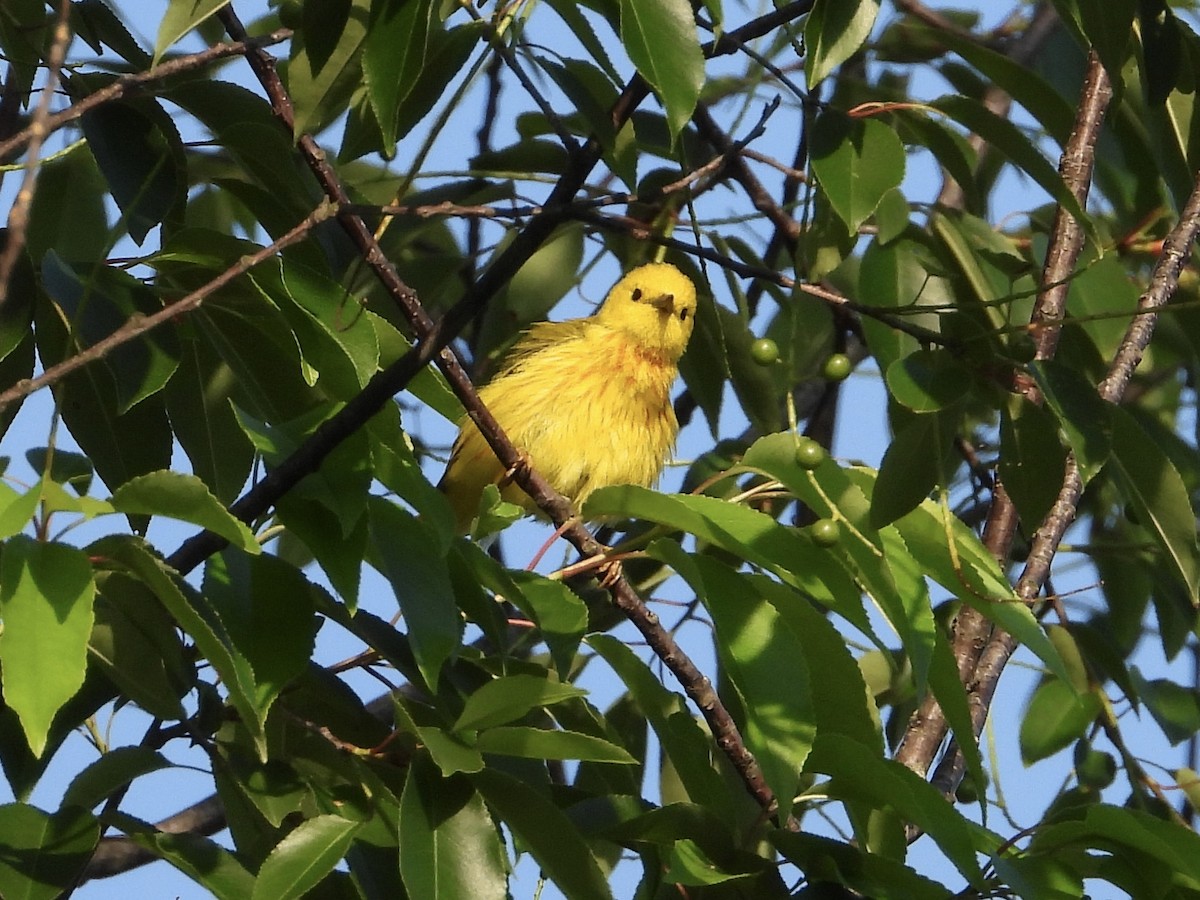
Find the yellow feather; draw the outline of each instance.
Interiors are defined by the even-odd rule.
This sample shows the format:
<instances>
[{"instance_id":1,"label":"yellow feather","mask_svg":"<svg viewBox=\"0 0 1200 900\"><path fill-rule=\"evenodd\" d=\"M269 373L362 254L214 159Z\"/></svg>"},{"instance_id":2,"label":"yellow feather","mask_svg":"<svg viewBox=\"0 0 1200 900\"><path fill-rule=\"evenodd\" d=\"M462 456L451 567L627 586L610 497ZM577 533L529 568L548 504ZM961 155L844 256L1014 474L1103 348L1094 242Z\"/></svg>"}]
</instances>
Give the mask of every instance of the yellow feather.
<instances>
[{"instance_id":1,"label":"yellow feather","mask_svg":"<svg viewBox=\"0 0 1200 900\"><path fill-rule=\"evenodd\" d=\"M509 437L553 487L579 506L595 488L617 484L653 485L672 449L678 428L669 393L694 325L697 295L693 283L673 265L655 262L630 271L613 287L599 311L591 317L533 325L509 353L497 375L479 394ZM468 532L485 485L502 483L506 472L474 424L464 417L440 486L452 503L460 532ZM514 483L502 487L502 497L533 512L536 506Z\"/></svg>"}]
</instances>

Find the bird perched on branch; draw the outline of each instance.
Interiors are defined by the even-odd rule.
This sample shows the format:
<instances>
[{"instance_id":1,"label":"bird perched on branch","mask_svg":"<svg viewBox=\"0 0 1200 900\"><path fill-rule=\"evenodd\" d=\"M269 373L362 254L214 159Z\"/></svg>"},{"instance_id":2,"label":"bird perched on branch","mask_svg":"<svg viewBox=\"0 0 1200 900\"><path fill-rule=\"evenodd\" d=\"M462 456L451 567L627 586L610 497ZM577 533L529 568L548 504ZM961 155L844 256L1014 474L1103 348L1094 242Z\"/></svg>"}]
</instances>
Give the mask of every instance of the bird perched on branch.
<instances>
[{"instance_id":1,"label":"bird perched on branch","mask_svg":"<svg viewBox=\"0 0 1200 900\"><path fill-rule=\"evenodd\" d=\"M693 328L697 304L695 284L674 265L658 262L634 268L617 282L595 315L556 323L533 324L506 356L496 377L478 392L509 438L556 490L580 506L594 489L615 484L653 485L673 447L678 428L669 393ZM452 503L459 532L468 533L486 484L499 484L503 498L534 513L535 504L517 485L509 483L505 469L470 418L464 418L439 487Z\"/></svg>"}]
</instances>

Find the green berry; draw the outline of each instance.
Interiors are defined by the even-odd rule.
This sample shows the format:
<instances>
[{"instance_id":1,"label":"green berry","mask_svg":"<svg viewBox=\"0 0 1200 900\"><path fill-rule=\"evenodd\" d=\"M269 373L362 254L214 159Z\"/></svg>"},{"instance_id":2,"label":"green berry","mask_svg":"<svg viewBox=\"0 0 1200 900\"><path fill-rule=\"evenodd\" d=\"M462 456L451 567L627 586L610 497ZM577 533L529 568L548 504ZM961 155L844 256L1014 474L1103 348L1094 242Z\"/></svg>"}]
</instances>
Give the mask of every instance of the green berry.
<instances>
[{"instance_id":1,"label":"green berry","mask_svg":"<svg viewBox=\"0 0 1200 900\"><path fill-rule=\"evenodd\" d=\"M1089 750L1082 758L1076 761L1076 774L1080 785L1099 790L1109 786L1114 781L1117 769L1116 760L1111 754L1097 750Z\"/></svg>"},{"instance_id":2,"label":"green berry","mask_svg":"<svg viewBox=\"0 0 1200 900\"><path fill-rule=\"evenodd\" d=\"M809 529L811 538L818 547L828 548L837 544L840 537L840 529L838 523L832 519L825 518L819 520L811 525Z\"/></svg>"},{"instance_id":3,"label":"green berry","mask_svg":"<svg viewBox=\"0 0 1200 900\"><path fill-rule=\"evenodd\" d=\"M766 366L775 364L779 359L779 350L775 341L769 338L760 338L752 343L750 350L751 357L759 365Z\"/></svg>"},{"instance_id":4,"label":"green berry","mask_svg":"<svg viewBox=\"0 0 1200 900\"><path fill-rule=\"evenodd\" d=\"M833 382L839 382L845 380L852 370L852 363L848 356L842 353L833 353L825 361L822 372L824 379Z\"/></svg>"},{"instance_id":5,"label":"green berry","mask_svg":"<svg viewBox=\"0 0 1200 900\"><path fill-rule=\"evenodd\" d=\"M827 453L820 443L810 437L800 437L795 451L795 461L802 468L809 470L819 467L827 457Z\"/></svg>"}]
</instances>

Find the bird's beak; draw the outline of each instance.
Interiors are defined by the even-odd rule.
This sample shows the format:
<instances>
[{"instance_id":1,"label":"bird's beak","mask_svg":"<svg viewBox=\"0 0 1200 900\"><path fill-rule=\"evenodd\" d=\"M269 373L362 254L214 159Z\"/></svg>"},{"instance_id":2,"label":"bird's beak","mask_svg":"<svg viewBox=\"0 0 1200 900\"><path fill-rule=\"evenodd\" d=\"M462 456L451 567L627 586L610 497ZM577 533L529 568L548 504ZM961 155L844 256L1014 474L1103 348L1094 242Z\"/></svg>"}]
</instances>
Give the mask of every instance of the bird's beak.
<instances>
[{"instance_id":1,"label":"bird's beak","mask_svg":"<svg viewBox=\"0 0 1200 900\"><path fill-rule=\"evenodd\" d=\"M674 314L674 295L669 293L655 296L647 299L645 302L659 311L663 313Z\"/></svg>"}]
</instances>

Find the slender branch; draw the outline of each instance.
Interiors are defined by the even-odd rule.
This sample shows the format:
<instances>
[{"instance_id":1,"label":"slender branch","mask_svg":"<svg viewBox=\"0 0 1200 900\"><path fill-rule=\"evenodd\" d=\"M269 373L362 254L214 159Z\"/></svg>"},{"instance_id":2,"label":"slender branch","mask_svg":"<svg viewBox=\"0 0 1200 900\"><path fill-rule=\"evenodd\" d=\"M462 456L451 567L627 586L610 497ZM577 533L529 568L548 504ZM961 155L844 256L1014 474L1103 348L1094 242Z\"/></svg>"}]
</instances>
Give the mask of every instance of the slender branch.
<instances>
[{"instance_id":1,"label":"slender branch","mask_svg":"<svg viewBox=\"0 0 1200 900\"><path fill-rule=\"evenodd\" d=\"M443 347L554 230L561 218L547 211L533 219L438 324L429 319L414 292L401 282L363 222L351 216L339 219L417 332L419 344L402 359L371 380L363 391L318 429L301 450L306 459L254 498L253 505L273 502L300 479L308 465L317 466L333 447L379 409L438 349ZM648 639L702 711L719 746L727 754L753 797L770 812L774 799L729 714L707 682L624 579L617 578L610 589L615 602ZM570 503L534 471L481 402L453 352L442 349L436 361L502 464L514 472L514 480L564 532L564 536L586 557L603 550L575 516ZM570 159L567 171L551 191L546 207L568 202L601 156L599 143L594 139ZM252 49L246 57L266 91L278 119L291 128L291 103L274 67L274 60L262 49ZM300 150L329 197L339 203L346 202L345 191L312 137L301 135ZM757 36L811 8L807 0L783 7L736 30L739 39ZM204 533L189 541L171 559L172 564L190 568L221 545L220 539ZM636 76L618 99L612 113L614 124L621 125L648 91L643 81ZM234 40L245 34L233 10L226 6L218 14ZM705 47L706 55L731 52L736 44L719 40ZM237 502L233 510L243 518L250 503ZM285 468L281 466L259 484L265 484ZM258 484L243 500L257 492Z\"/></svg>"},{"instance_id":2,"label":"slender branch","mask_svg":"<svg viewBox=\"0 0 1200 900\"><path fill-rule=\"evenodd\" d=\"M165 61L151 70L123 75L107 85L80 99L65 109L48 116L44 121L46 137L96 107L142 90L148 85L164 80L172 76L202 68L218 60L245 54L248 48L269 46L289 39L292 35L291 29L282 28L261 36L235 42L217 44L202 51ZM33 139L33 123L28 127L0 142L0 161L8 158L29 144Z\"/></svg>"},{"instance_id":3,"label":"slender branch","mask_svg":"<svg viewBox=\"0 0 1200 900\"><path fill-rule=\"evenodd\" d=\"M69 24L69 13L71 6L69 0L61 0L57 19L47 60L47 78L30 124L30 150L21 186L10 209L6 242L0 252L0 308L6 303L12 271L25 245L28 222L33 199L41 149L48 134L47 121L71 34Z\"/></svg>"},{"instance_id":4,"label":"slender branch","mask_svg":"<svg viewBox=\"0 0 1200 900\"><path fill-rule=\"evenodd\" d=\"M797 240L801 233L801 226L782 209L754 174L739 153L739 149L735 143L718 125L711 115L707 104L699 102L692 118L702 138L726 159L726 168L732 176L742 187L757 210L764 214L777 230L783 233L789 242Z\"/></svg>"},{"instance_id":5,"label":"slender branch","mask_svg":"<svg viewBox=\"0 0 1200 900\"><path fill-rule=\"evenodd\" d=\"M503 284L561 220L557 215L542 212L441 322L431 323L411 291L397 275L360 218L339 218L379 280L406 313L411 313L420 338L405 356L373 377L362 391L325 422L293 453L233 505L230 512L248 522L272 506L393 397L435 356L499 285ZM615 602L641 631L704 714L717 743L729 757L754 798L769 812L775 802L758 768L710 683L687 658L623 578L610 587ZM573 515L570 504L527 466L477 399L473 417L503 463L512 466L517 483L558 523L566 523ZM291 104L274 70L274 60L261 49L248 48L247 58L267 92L276 116L291 131ZM210 532L203 532L184 542L166 561L183 575L226 544L225 540ZM340 182L312 137L303 134L298 145L330 199L346 203ZM592 158L575 161L550 194L552 200L573 195L599 157L599 145L591 140L583 151ZM747 38L759 35L784 20L807 12L811 1L793 3L738 29ZM636 77L622 94L612 112L614 124L621 125L647 93L645 85ZM589 557L604 550L577 520L566 531L566 538ZM446 352L438 360L455 388L473 396L474 391L452 354ZM219 13L232 38L239 39L245 36L244 28L228 6ZM706 52L732 52L719 44ZM533 224L541 222L539 229L531 235Z\"/></svg>"},{"instance_id":6,"label":"slender branch","mask_svg":"<svg viewBox=\"0 0 1200 900\"><path fill-rule=\"evenodd\" d=\"M1069 284L1084 244L1084 228L1061 206L1056 213L1038 295L1030 319L1037 329L1037 359L1052 359L1058 343ZM1095 147L1106 109L1112 95L1107 75L1094 51L1089 59L1073 131L1065 147L1060 164L1060 174L1082 208L1086 205L1094 163ZM932 694L926 696L908 724L896 759L924 776L949 729L943 711ZM994 627L990 619L973 607L965 607L955 621L952 648L962 684L968 684ZM998 481L984 533L984 544L1002 566L1006 566L1018 525L1017 508ZM946 754L950 760L958 753L954 746ZM1072 503L1078 498L1060 497L1063 503ZM1041 401L1035 393L1030 399Z\"/></svg>"},{"instance_id":7,"label":"slender branch","mask_svg":"<svg viewBox=\"0 0 1200 900\"><path fill-rule=\"evenodd\" d=\"M43 387L54 384L73 372L106 356L114 350L153 329L196 309L211 295L260 263L272 258L281 250L304 239L314 226L334 216L334 207L325 200L303 220L274 242L243 258L195 291L149 315L132 314L117 330L78 353L47 369L36 377L23 379L0 393L0 410Z\"/></svg>"},{"instance_id":8,"label":"slender branch","mask_svg":"<svg viewBox=\"0 0 1200 900\"><path fill-rule=\"evenodd\" d=\"M478 22L484 28L492 47L514 75L527 94L534 102L569 153L577 153L580 148L578 142L566 127L549 102L523 68L512 47L506 43L501 29L479 14L470 0L460 0L460 5L474 21ZM502 6L496 15L511 15L511 9Z\"/></svg>"},{"instance_id":9,"label":"slender branch","mask_svg":"<svg viewBox=\"0 0 1200 900\"><path fill-rule=\"evenodd\" d=\"M624 216L601 216L586 210L570 217L607 230L621 231L638 240L645 240L713 263L722 268L747 278L766 283L771 283L790 290L798 290L820 299L836 309L875 319L924 343L955 348L961 346L954 338L908 321L897 313L860 303L821 285L798 281L775 270L748 264L721 254L712 248L701 247L654 233L642 222Z\"/></svg>"}]
</instances>

